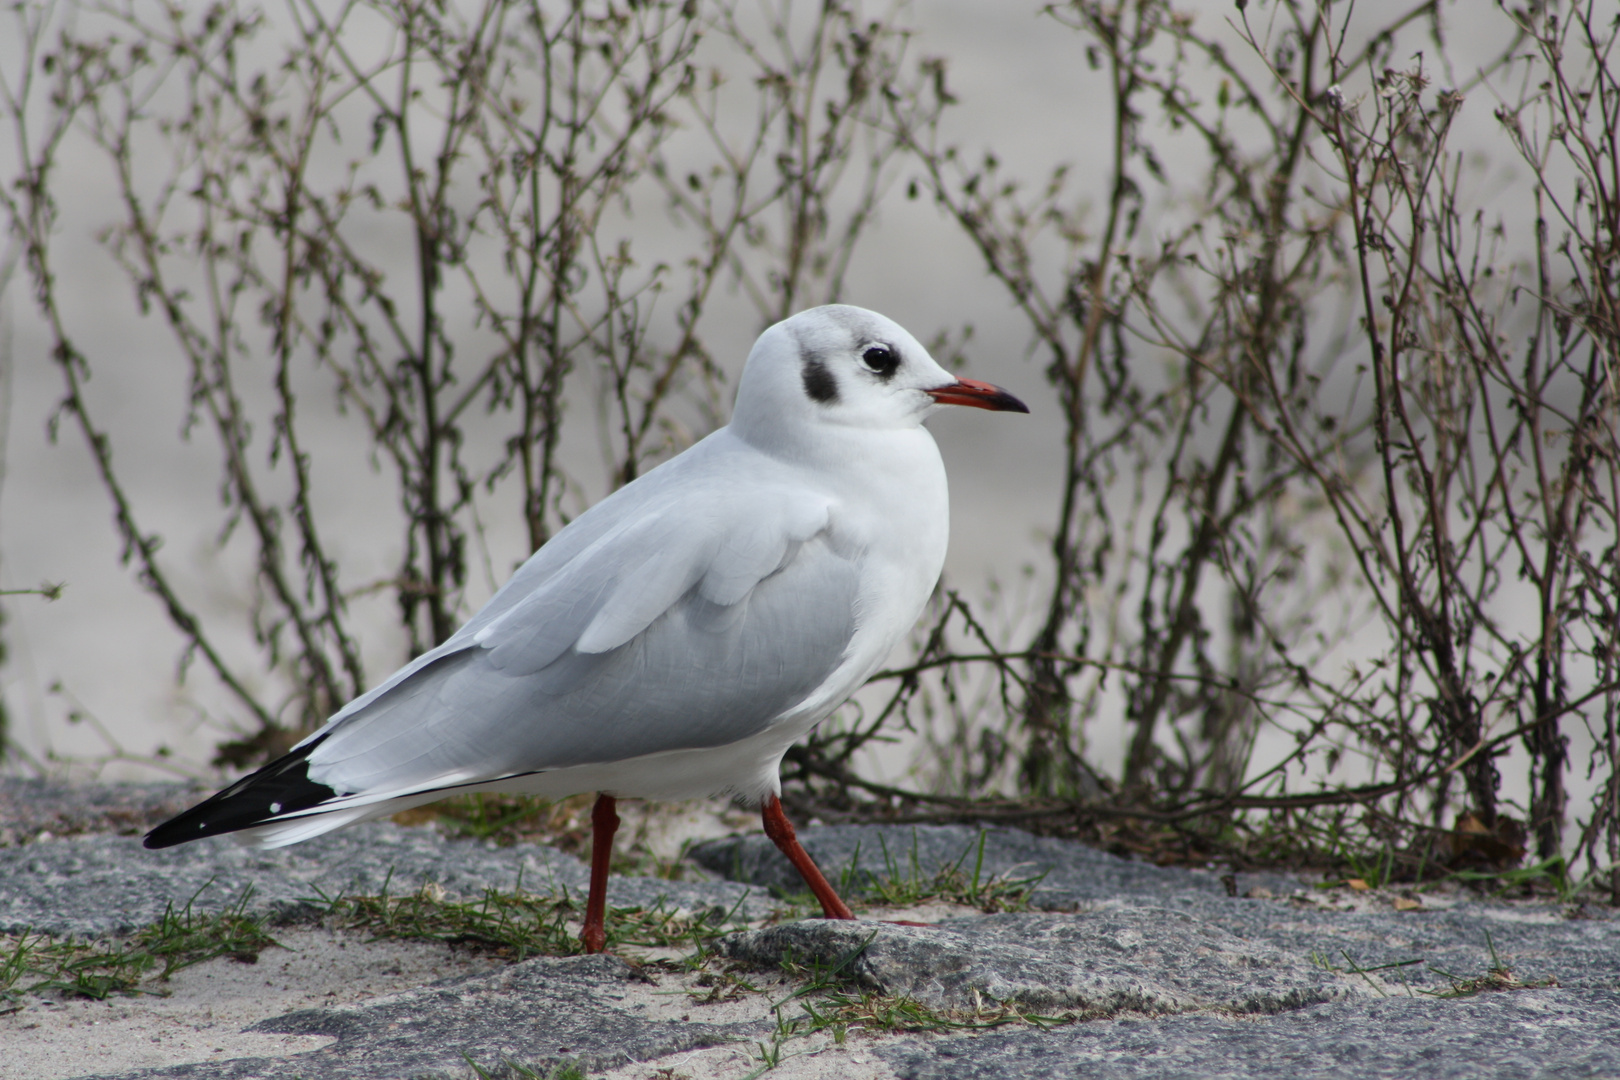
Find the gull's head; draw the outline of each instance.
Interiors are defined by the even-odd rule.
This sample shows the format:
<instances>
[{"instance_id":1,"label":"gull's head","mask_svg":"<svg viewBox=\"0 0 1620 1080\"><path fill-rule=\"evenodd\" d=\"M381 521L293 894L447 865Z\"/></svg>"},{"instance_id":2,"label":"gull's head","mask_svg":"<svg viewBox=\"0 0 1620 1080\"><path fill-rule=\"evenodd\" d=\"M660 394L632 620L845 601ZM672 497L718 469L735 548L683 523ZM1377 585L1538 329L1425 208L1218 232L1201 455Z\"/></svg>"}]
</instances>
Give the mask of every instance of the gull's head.
<instances>
[{"instance_id":1,"label":"gull's head","mask_svg":"<svg viewBox=\"0 0 1620 1080\"><path fill-rule=\"evenodd\" d=\"M912 428L943 404L967 405L995 410L1027 412L1027 407L1007 392L987 383L959 378L942 369L910 332L878 313L847 305L828 305L803 311L767 329L752 348L740 382L731 427L751 442L766 444L782 442L793 432L827 426L872 429Z\"/></svg>"}]
</instances>

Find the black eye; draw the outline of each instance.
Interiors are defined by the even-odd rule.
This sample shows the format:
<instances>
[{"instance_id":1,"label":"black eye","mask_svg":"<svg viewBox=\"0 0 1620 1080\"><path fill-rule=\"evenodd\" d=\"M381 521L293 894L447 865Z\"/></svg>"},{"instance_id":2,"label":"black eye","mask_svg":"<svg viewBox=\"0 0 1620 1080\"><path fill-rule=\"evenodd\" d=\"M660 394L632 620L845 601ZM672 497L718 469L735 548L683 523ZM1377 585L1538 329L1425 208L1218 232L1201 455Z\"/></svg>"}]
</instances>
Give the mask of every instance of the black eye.
<instances>
[{"instance_id":1,"label":"black eye","mask_svg":"<svg viewBox=\"0 0 1620 1080\"><path fill-rule=\"evenodd\" d=\"M893 375L900 363L898 355L887 345L873 345L866 348L861 357L863 363L867 368L885 379Z\"/></svg>"}]
</instances>

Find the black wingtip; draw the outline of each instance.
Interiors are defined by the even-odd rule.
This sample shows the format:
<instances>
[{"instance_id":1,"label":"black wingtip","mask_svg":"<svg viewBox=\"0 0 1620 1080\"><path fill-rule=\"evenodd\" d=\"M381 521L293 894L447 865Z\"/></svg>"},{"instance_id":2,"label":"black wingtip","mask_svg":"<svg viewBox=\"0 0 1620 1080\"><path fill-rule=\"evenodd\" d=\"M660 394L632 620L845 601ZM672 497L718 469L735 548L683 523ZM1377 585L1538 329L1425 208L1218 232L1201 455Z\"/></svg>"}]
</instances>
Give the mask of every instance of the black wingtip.
<instances>
[{"instance_id":1,"label":"black wingtip","mask_svg":"<svg viewBox=\"0 0 1620 1080\"><path fill-rule=\"evenodd\" d=\"M260 825L292 812L312 808L336 797L338 793L329 786L311 781L308 776L308 756L321 740L316 740L289 753L151 830L142 840L147 849L161 849L210 836L225 834Z\"/></svg>"}]
</instances>

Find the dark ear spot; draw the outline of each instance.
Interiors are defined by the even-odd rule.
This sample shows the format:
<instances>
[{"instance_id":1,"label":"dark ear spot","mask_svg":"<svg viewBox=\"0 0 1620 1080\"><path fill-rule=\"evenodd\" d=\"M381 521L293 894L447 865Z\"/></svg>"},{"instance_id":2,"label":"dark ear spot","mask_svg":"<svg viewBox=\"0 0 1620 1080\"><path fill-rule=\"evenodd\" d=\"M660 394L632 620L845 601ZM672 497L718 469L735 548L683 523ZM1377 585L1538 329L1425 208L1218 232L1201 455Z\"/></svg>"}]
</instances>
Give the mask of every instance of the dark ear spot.
<instances>
[{"instance_id":1,"label":"dark ear spot","mask_svg":"<svg viewBox=\"0 0 1620 1080\"><path fill-rule=\"evenodd\" d=\"M823 362L818 358L811 357L804 360L801 371L802 380L805 391L810 398L823 405L835 403L839 396L836 380Z\"/></svg>"}]
</instances>

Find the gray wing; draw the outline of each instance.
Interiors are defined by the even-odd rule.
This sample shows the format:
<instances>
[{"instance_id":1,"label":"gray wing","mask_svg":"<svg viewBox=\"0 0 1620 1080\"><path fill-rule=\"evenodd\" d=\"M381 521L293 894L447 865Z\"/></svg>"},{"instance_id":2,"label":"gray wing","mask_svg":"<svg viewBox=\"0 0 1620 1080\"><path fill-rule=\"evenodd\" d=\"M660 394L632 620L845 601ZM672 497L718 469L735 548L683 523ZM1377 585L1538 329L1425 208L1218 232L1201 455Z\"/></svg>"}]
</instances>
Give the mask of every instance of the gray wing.
<instances>
[{"instance_id":1,"label":"gray wing","mask_svg":"<svg viewBox=\"0 0 1620 1080\"><path fill-rule=\"evenodd\" d=\"M408 792L574 765L610 762L660 751L721 746L762 730L809 695L839 665L856 628L857 568L828 542L829 503L783 485L683 483L678 476L614 507L607 502L554 539L457 636L336 716L310 755L309 777L344 793Z\"/></svg>"}]
</instances>

